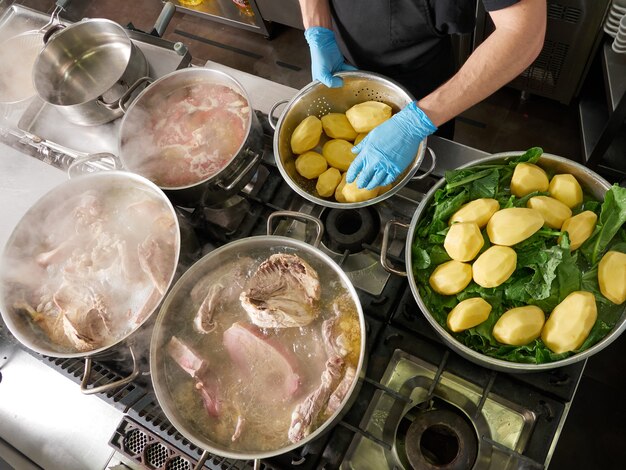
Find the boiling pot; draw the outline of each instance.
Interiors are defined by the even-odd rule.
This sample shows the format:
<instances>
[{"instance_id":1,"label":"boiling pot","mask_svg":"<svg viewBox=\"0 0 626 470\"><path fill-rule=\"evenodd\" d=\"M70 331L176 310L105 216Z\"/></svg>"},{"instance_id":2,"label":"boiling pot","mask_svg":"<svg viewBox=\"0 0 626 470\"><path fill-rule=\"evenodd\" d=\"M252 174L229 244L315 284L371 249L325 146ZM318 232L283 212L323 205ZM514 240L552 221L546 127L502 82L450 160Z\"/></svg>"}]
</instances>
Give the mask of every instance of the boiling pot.
<instances>
[{"instance_id":1,"label":"boiling pot","mask_svg":"<svg viewBox=\"0 0 626 470\"><path fill-rule=\"evenodd\" d=\"M243 459L261 459L288 452L309 442L327 430L341 418L356 395L359 379L363 370L365 358L365 324L361 305L355 289L346 275L336 263L318 248L324 227L319 220L309 215L284 211L272 213L268 219L268 235L251 237L232 242L211 252L197 262L179 279L166 298L156 320L150 346L150 368L152 381L158 402L171 424L192 443L205 451L203 458L195 468L201 468L209 452L226 458ZM340 405L333 414L310 434L298 442L275 449L260 451L243 451L233 449L233 445L219 443L209 437L206 432L202 432L194 420L204 420L200 423L205 425L210 416L198 418L196 412L190 412L189 405L178 401L184 392L175 393L173 389L182 379L172 379L172 367L189 379L174 363L168 352L168 344L174 335L184 335L188 343L197 345L207 341L221 344L222 338L218 330L202 335L191 328L196 309L188 301L193 296L192 291L208 273L212 274L219 270L225 271L224 277L229 286L235 282L234 270L241 269L249 276L250 266L235 268L246 256L256 263L278 252L298 255L318 271L323 297L336 295L330 286L331 282L339 283L354 305L357 314L360 331L360 347L358 351L358 361L354 378ZM296 239L271 235L274 222L278 217L296 218L315 223L318 231L313 246ZM209 367L217 362L221 364L223 360L207 356ZM229 294L237 304L239 297L239 288ZM269 423L272 419L272 413L264 417L254 419ZM215 321L219 324L221 311L217 311ZM222 328L227 328L234 318L230 318ZM213 286L217 281L212 279L205 282ZM300 357L300 366L312 367L303 363ZM284 344L287 349L292 350L290 344ZM285 328L292 331L300 328Z\"/></svg>"},{"instance_id":2,"label":"boiling pot","mask_svg":"<svg viewBox=\"0 0 626 470\"><path fill-rule=\"evenodd\" d=\"M285 180L296 193L312 202L327 207L343 209L353 209L375 204L393 195L410 181L424 178L434 170L436 161L435 153L428 147L426 137L420 144L414 160L396 180L390 189L374 198L362 202L344 203L338 202L332 198L324 198L319 195L315 187L315 180L309 180L303 177L296 171L295 158L290 146L291 136L298 124L307 117L313 115L319 118L329 113L345 113L351 106L370 100L383 102L391 106L394 115L414 99L406 89L394 81L384 76L370 72L358 71L348 71L335 74L343 79L342 87L330 88L315 80L303 88L289 101L279 101L272 108L268 117L270 125L275 129L273 144L274 155L278 169ZM425 153L428 148L430 156L428 170L418 176L414 176L424 162ZM274 115L275 109L287 103L276 123Z\"/></svg>"},{"instance_id":3,"label":"boiling pot","mask_svg":"<svg viewBox=\"0 0 626 470\"><path fill-rule=\"evenodd\" d=\"M610 332L596 344L586 350L556 361L536 364L507 361L483 354L470 348L459 341L435 319L421 296L413 270L413 255L412 248L419 222L425 217L428 209L433 203L436 192L446 184L446 180L443 178L431 188L420 203L409 225L396 221L391 221L386 225L381 253L381 263L389 272L408 277L410 288L422 313L446 345L465 358L480 365L494 370L511 373L536 372L567 366L586 359L610 345L626 328L626 305L623 309L620 318ZM606 180L582 165L566 158L543 153L537 165L554 174L570 173L577 179L585 191L598 200L602 201L606 192L611 186ZM406 272L394 267L386 257L393 226L408 228L405 250ZM509 160L522 154L524 152L503 152L476 160L458 168L464 168L486 164L506 164Z\"/></svg>"},{"instance_id":4,"label":"boiling pot","mask_svg":"<svg viewBox=\"0 0 626 470\"><path fill-rule=\"evenodd\" d=\"M151 176L142 169L141 165L148 160L155 158L149 153L154 151L143 136L150 133L147 128L150 120L159 117L164 111L165 100L171 95L197 85L222 85L233 90L246 100L248 109L245 125L245 138L220 171L195 182L179 186L159 186L177 204L191 208L199 204L210 204L223 201L243 188L253 176L263 155L263 131L260 123L250 104L247 92L239 82L224 72L204 67L194 67L175 71L154 81L147 78L143 80L152 82L127 106L131 90L120 99L121 106L125 113L119 132L119 156L125 168L151 178Z\"/></svg>"},{"instance_id":5,"label":"boiling pot","mask_svg":"<svg viewBox=\"0 0 626 470\"><path fill-rule=\"evenodd\" d=\"M57 109L71 122L81 125L100 125L121 117L122 111L118 105L118 100L137 80L149 74L148 64L141 50L131 41L123 27L112 21L105 19L88 19L66 26L61 24L50 28L44 36L45 46L34 62L32 76L36 93L43 101L52 105Z\"/></svg>"},{"instance_id":6,"label":"boiling pot","mask_svg":"<svg viewBox=\"0 0 626 470\"><path fill-rule=\"evenodd\" d=\"M81 384L81 391L87 394L96 393L121 386L132 381L139 372L132 345L130 347L130 354L133 360L133 371L129 376L102 386L90 387L88 383L93 359L111 354L115 348L131 345L134 333L147 323L157 309L165 293L160 293L155 297L146 298L141 314L123 336L111 338L115 341L88 351L69 348L54 341L39 328L35 326L35 321L21 309L16 308L14 294L23 283L15 272L26 268L28 273L37 253L33 247L39 246L48 230L41 230L43 221L50 214L63 209L62 205L71 197L89 191L102 198L106 191L111 201L111 189L120 194L140 191L149 195L149 199L159 204L161 213L166 214L171 227L174 255L163 271L167 288L173 282L179 259L181 240L179 224L175 211L169 200L157 186L141 176L121 171L98 172L71 179L55 187L39 199L26 213L18 223L10 236L0 259L2 268L2 282L0 286L0 309L4 322L15 338L28 348L42 355L63 358L85 358L85 369ZM106 295L115 294L115 290L111 289ZM126 291L127 297L132 294Z\"/></svg>"}]
</instances>

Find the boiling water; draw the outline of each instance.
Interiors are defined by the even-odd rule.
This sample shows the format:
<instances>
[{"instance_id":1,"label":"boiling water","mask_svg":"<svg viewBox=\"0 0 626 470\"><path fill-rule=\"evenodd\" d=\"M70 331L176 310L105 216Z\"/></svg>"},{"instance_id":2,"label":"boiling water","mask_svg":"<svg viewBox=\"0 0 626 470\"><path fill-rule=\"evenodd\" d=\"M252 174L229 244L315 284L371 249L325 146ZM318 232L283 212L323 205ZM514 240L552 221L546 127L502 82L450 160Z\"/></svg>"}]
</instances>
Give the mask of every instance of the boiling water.
<instances>
[{"instance_id":1,"label":"boiling water","mask_svg":"<svg viewBox=\"0 0 626 470\"><path fill-rule=\"evenodd\" d=\"M9 298L9 305L13 307L21 319L28 319L30 328L35 330L41 341L57 351L66 353L95 349L113 344L137 327L141 319L155 308L160 298L155 296L155 285L139 265L138 248L149 236L159 240L162 248L160 263L170 280L175 268L177 231L175 219L170 207L152 193L134 186L122 184L69 193L65 199L58 194L50 196L58 205L44 203L34 207L17 228L4 260L3 287ZM94 298L101 299L107 320L107 328L99 332L103 337L93 341L92 348L79 347L66 336L61 318L66 314L57 303L62 288L63 297L74 306L85 300L87 304ZM40 256L64 244L69 247L47 264L41 262ZM83 325L88 309L71 310L73 324ZM128 269L124 270L120 245L125 245L129 258ZM87 299L76 299L80 294L87 294Z\"/></svg>"},{"instance_id":2,"label":"boiling water","mask_svg":"<svg viewBox=\"0 0 626 470\"><path fill-rule=\"evenodd\" d=\"M217 382L218 397L222 405L220 417L215 419L204 410L199 392L194 388L195 380L188 375L169 357L165 358L166 382L177 412L192 432L222 447L234 450L258 452L276 450L291 444L287 435L293 410L312 392L319 387L328 356L324 346L321 330L323 321L336 316L332 305L339 300L341 314L339 323L350 324L356 334L351 339L351 351L346 358L346 366L357 367L360 354L361 335L357 308L337 273L322 262L304 253L282 247L276 250L264 249L232 261L211 263L201 272L209 274L199 281L209 284L219 283L230 286L213 318L218 327L209 334L199 334L191 325L200 303L192 301L189 291L194 285L193 280L186 290L177 292L177 298L169 308L169 327L164 338L165 343L174 335L208 361L211 375ZM318 273L321 285L320 316L306 327L266 329L262 330L268 339L289 349L297 359L296 371L302 383L293 397L283 400L277 390L267 390L253 371L251 375L238 370L222 344L223 333L236 322L251 323L239 300L239 295L245 288L245 283L254 273L259 265L271 255L278 252L296 254L310 264ZM240 417L244 418L243 433L233 442L232 437ZM263 371L263 364L255 363L256 371ZM315 427L321 425L326 418L320 418Z\"/></svg>"}]
</instances>

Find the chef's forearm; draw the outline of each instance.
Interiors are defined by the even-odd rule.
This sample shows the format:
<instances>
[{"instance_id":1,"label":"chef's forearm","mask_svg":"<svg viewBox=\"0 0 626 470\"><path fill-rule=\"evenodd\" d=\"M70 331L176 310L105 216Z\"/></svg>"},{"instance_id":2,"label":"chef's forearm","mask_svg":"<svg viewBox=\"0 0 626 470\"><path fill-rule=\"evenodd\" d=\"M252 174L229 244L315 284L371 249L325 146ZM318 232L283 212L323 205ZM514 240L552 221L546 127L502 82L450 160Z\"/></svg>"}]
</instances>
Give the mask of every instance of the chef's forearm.
<instances>
[{"instance_id":1,"label":"chef's forearm","mask_svg":"<svg viewBox=\"0 0 626 470\"><path fill-rule=\"evenodd\" d=\"M299 0L301 10L305 29L314 26L321 26L330 29L332 28L332 24L328 0Z\"/></svg>"},{"instance_id":2,"label":"chef's forearm","mask_svg":"<svg viewBox=\"0 0 626 470\"><path fill-rule=\"evenodd\" d=\"M546 20L546 0L523 0L517 4L502 10L491 12L496 29L471 55L458 72L447 82L418 102L419 107L426 113L435 125L439 126L481 101L515 78L533 62L541 50L544 41Z\"/></svg>"}]
</instances>

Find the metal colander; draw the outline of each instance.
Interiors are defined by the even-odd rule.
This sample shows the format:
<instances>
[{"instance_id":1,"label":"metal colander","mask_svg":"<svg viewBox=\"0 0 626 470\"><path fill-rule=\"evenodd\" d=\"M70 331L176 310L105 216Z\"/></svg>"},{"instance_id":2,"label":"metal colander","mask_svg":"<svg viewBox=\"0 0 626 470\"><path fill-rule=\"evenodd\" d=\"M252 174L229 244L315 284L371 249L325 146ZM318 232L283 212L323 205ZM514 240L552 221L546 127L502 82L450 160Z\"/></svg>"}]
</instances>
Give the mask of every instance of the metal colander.
<instances>
[{"instance_id":1,"label":"metal colander","mask_svg":"<svg viewBox=\"0 0 626 470\"><path fill-rule=\"evenodd\" d=\"M329 88L317 81L311 83L299 91L287 104L277 122L273 122L273 113L284 101L275 104L269 114L270 125L275 128L273 148L277 165L283 177L296 192L308 200L324 206L345 209L362 207L377 203L392 195L412 179L423 161L426 148L426 138L420 145L414 161L396 181L391 189L373 199L367 201L352 203L340 203L331 198L321 198L315 188L315 180L308 180L298 174L295 168L295 156L291 150L290 142L292 133L300 122L312 114L319 118L331 112L344 113L352 106L366 101L381 101L391 106L394 115L414 99L405 88L388 78L374 73L359 71L351 71L335 74L343 79L343 86L339 88ZM431 168L424 174L416 178L422 178L431 172L434 167L434 156L431 151L432 163Z\"/></svg>"}]
</instances>

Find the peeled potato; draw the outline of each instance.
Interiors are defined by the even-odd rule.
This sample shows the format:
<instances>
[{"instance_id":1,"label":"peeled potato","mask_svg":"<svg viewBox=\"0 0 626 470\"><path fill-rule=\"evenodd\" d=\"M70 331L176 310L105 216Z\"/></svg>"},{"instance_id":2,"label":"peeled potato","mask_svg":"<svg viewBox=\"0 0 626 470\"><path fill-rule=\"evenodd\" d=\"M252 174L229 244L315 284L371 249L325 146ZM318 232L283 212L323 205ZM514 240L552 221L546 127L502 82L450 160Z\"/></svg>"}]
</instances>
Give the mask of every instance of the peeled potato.
<instances>
[{"instance_id":1,"label":"peeled potato","mask_svg":"<svg viewBox=\"0 0 626 470\"><path fill-rule=\"evenodd\" d=\"M367 135L367 133L359 133L354 140L354 144L355 146L359 144Z\"/></svg>"},{"instance_id":2,"label":"peeled potato","mask_svg":"<svg viewBox=\"0 0 626 470\"><path fill-rule=\"evenodd\" d=\"M329 197L333 195L342 178L341 173L335 168L329 168L319 176L317 182L316 187L317 193L322 197Z\"/></svg>"},{"instance_id":3,"label":"peeled potato","mask_svg":"<svg viewBox=\"0 0 626 470\"><path fill-rule=\"evenodd\" d=\"M300 175L308 179L312 179L316 178L324 172L327 168L327 160L320 154L313 151L309 151L299 155L295 162L296 169Z\"/></svg>"},{"instance_id":4,"label":"peeled potato","mask_svg":"<svg viewBox=\"0 0 626 470\"><path fill-rule=\"evenodd\" d=\"M388 105L384 103L376 101L367 101L355 105L346 111L346 116L355 131L359 133L367 133L377 126L391 117L392 112L392 108Z\"/></svg>"},{"instance_id":5,"label":"peeled potato","mask_svg":"<svg viewBox=\"0 0 626 470\"><path fill-rule=\"evenodd\" d=\"M335 199L339 202L343 203L347 202L346 199L343 194L343 188L346 184L346 177L347 173L345 172L344 172L341 180L335 191Z\"/></svg>"},{"instance_id":6,"label":"peeled potato","mask_svg":"<svg viewBox=\"0 0 626 470\"><path fill-rule=\"evenodd\" d=\"M322 154L327 161L329 166L333 167L343 172L347 171L350 165L356 156L351 150L353 146L352 143L342 139L332 139L325 143L322 149Z\"/></svg>"},{"instance_id":7,"label":"peeled potato","mask_svg":"<svg viewBox=\"0 0 626 470\"><path fill-rule=\"evenodd\" d=\"M329 113L321 118L321 122L325 133L330 137L352 141L357 137L358 133L352 127L345 114L341 113Z\"/></svg>"},{"instance_id":8,"label":"peeled potato","mask_svg":"<svg viewBox=\"0 0 626 470\"><path fill-rule=\"evenodd\" d=\"M292 151L296 154L301 154L312 149L318 145L322 132L322 122L315 116L309 116L302 121L301 121L292 134L291 139L291 145Z\"/></svg>"},{"instance_id":9,"label":"peeled potato","mask_svg":"<svg viewBox=\"0 0 626 470\"><path fill-rule=\"evenodd\" d=\"M351 183L345 184L342 190L342 193L346 201L350 203L355 202L359 202L364 201L375 198L378 194L380 187L377 187L371 190L358 188L356 180Z\"/></svg>"}]
</instances>

